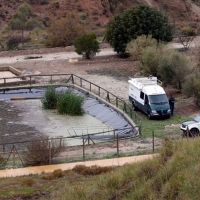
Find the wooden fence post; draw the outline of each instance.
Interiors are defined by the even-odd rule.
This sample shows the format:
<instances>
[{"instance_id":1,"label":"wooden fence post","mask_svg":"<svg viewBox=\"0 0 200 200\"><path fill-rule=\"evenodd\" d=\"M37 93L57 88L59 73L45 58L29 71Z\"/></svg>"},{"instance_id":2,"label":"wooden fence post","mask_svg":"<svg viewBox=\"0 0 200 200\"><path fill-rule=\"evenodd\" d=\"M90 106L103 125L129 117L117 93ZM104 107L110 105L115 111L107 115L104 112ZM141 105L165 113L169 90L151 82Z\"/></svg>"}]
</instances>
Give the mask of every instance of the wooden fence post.
<instances>
[{"instance_id":1,"label":"wooden fence post","mask_svg":"<svg viewBox=\"0 0 200 200\"><path fill-rule=\"evenodd\" d=\"M153 154L154 152L154 131L152 131L152 140L153 150Z\"/></svg>"},{"instance_id":2,"label":"wooden fence post","mask_svg":"<svg viewBox=\"0 0 200 200\"><path fill-rule=\"evenodd\" d=\"M119 138L117 133L117 155L119 158Z\"/></svg>"},{"instance_id":3,"label":"wooden fence post","mask_svg":"<svg viewBox=\"0 0 200 200\"><path fill-rule=\"evenodd\" d=\"M49 141L49 164L51 164L51 141Z\"/></svg>"},{"instance_id":4,"label":"wooden fence post","mask_svg":"<svg viewBox=\"0 0 200 200\"><path fill-rule=\"evenodd\" d=\"M85 146L84 137L83 140L83 161L85 161Z\"/></svg>"}]
</instances>

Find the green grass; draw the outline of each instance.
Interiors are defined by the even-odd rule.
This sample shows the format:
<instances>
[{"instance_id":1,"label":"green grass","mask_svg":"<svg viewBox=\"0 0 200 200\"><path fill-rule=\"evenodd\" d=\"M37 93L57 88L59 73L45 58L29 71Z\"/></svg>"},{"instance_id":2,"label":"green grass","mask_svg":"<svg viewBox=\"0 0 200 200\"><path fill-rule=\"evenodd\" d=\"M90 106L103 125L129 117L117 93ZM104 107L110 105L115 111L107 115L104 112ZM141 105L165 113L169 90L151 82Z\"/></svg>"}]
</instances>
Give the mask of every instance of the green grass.
<instances>
[{"instance_id":1,"label":"green grass","mask_svg":"<svg viewBox=\"0 0 200 200\"><path fill-rule=\"evenodd\" d=\"M142 121L141 129L142 133L142 138L151 137L153 132L156 137L162 137L168 135L170 135L171 131L170 130L166 130L165 132L165 126L168 125L176 124L180 124L184 121L189 119L189 117L186 117L175 114L176 115L172 116L168 119L165 118L161 119L155 119L149 120L146 115L139 111L137 111L137 113L141 119ZM181 134L181 133L180 129L176 130Z\"/></svg>"}]
</instances>

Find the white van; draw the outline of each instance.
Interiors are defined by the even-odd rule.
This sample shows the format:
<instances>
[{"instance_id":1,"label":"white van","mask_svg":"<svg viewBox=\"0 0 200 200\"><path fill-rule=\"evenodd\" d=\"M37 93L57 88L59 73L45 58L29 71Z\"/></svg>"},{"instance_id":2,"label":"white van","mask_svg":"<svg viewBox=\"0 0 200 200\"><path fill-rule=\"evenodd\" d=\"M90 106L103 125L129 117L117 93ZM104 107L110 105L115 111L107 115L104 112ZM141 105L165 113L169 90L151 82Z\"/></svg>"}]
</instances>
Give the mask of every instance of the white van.
<instances>
[{"instance_id":1,"label":"white van","mask_svg":"<svg viewBox=\"0 0 200 200\"><path fill-rule=\"evenodd\" d=\"M165 117L169 118L171 115L170 107L169 104L168 99L164 90L161 86L162 82L157 79L157 77L150 76L148 77L144 77L130 78L129 83L129 100L132 104L133 109L135 110L139 109L143 111L143 112L147 114L149 119L156 117Z\"/></svg>"}]
</instances>

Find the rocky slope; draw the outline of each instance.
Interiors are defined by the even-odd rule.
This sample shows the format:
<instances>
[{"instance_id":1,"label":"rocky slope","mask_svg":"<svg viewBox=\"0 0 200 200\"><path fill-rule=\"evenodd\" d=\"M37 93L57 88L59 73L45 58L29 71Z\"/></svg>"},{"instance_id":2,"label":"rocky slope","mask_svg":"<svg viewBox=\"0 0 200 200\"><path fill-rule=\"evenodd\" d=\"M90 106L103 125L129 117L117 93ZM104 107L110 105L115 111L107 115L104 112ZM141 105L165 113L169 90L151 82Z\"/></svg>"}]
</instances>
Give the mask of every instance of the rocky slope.
<instances>
[{"instance_id":1,"label":"rocky slope","mask_svg":"<svg viewBox=\"0 0 200 200\"><path fill-rule=\"evenodd\" d=\"M59 18L65 16L67 12L71 11L72 12L77 13L81 16L84 12L88 14L84 20L92 26L94 30L100 29L105 27L110 18L115 14L120 12L134 5L139 4L146 4L150 6L155 7L168 15L171 23L181 24L196 23L200 22L200 1L198 0L149 0L0 0L0 29L2 30L9 21L11 17L18 7L20 5L25 2L29 3L34 13L39 18L45 21L46 18L50 18L54 17Z\"/></svg>"}]
</instances>

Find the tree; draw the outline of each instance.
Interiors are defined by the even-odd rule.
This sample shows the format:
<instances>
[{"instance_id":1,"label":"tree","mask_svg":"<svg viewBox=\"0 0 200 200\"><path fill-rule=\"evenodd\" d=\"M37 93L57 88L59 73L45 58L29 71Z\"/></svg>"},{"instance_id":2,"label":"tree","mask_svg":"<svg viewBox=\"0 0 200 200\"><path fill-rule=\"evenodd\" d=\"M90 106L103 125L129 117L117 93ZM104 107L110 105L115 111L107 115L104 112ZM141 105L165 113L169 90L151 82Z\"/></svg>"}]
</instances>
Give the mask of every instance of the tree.
<instances>
[{"instance_id":1,"label":"tree","mask_svg":"<svg viewBox=\"0 0 200 200\"><path fill-rule=\"evenodd\" d=\"M194 73L187 77L186 81L183 84L183 93L187 95L189 97L194 96L194 100L196 105L200 107L200 73L198 72L196 73Z\"/></svg>"},{"instance_id":2,"label":"tree","mask_svg":"<svg viewBox=\"0 0 200 200\"><path fill-rule=\"evenodd\" d=\"M51 20L51 24L48 30L47 29L48 35L48 37L44 44L47 46L51 46L56 47L61 46L65 47L66 46L72 45L75 39L76 38L82 33L84 32L84 27L82 22L77 16L72 13L68 13L65 17L57 20L53 19Z\"/></svg>"},{"instance_id":3,"label":"tree","mask_svg":"<svg viewBox=\"0 0 200 200\"><path fill-rule=\"evenodd\" d=\"M130 39L135 39L140 35L150 35L158 41L164 41L168 42L172 40L172 27L168 22L168 18L162 13L154 8L144 5L138 5L127 10L113 18L108 24L106 32L106 38L107 40L117 53L125 53L126 48L127 44L132 40Z\"/></svg>"},{"instance_id":4,"label":"tree","mask_svg":"<svg viewBox=\"0 0 200 200\"><path fill-rule=\"evenodd\" d=\"M171 85L175 88L181 91L183 86L183 84L186 80L186 77L192 73L194 69L195 63L189 56L186 56L186 55L176 51L168 49L167 51L163 52L162 56L161 56L159 61L158 72L165 85Z\"/></svg>"},{"instance_id":5,"label":"tree","mask_svg":"<svg viewBox=\"0 0 200 200\"><path fill-rule=\"evenodd\" d=\"M180 33L179 33L177 37L179 44L180 42L183 46L184 50L188 50L192 42L197 35L196 30L193 28L189 26L186 26L182 28Z\"/></svg>"},{"instance_id":6,"label":"tree","mask_svg":"<svg viewBox=\"0 0 200 200\"><path fill-rule=\"evenodd\" d=\"M96 35L94 34L84 34L82 35L76 39L74 43L75 49L75 51L80 55L84 55L82 56L88 59L92 58L92 57L97 54L96 53L100 51L100 49L98 41L96 39Z\"/></svg>"},{"instance_id":7,"label":"tree","mask_svg":"<svg viewBox=\"0 0 200 200\"><path fill-rule=\"evenodd\" d=\"M35 28L36 27L43 28L43 24L40 22L34 19L34 21L31 17L31 11L28 5L28 4L25 3L21 5L17 11L13 16L9 23L9 27L10 26L12 30L20 30L22 34L22 37L24 37L24 30L31 30Z\"/></svg>"},{"instance_id":8,"label":"tree","mask_svg":"<svg viewBox=\"0 0 200 200\"><path fill-rule=\"evenodd\" d=\"M138 36L137 39L132 39L127 45L126 51L130 54L133 59L137 61L141 61L141 58L143 50L147 47L150 46L150 47L155 46L155 48L159 44L156 39L152 38L152 36L150 35L140 35L142 36Z\"/></svg>"}]
</instances>

